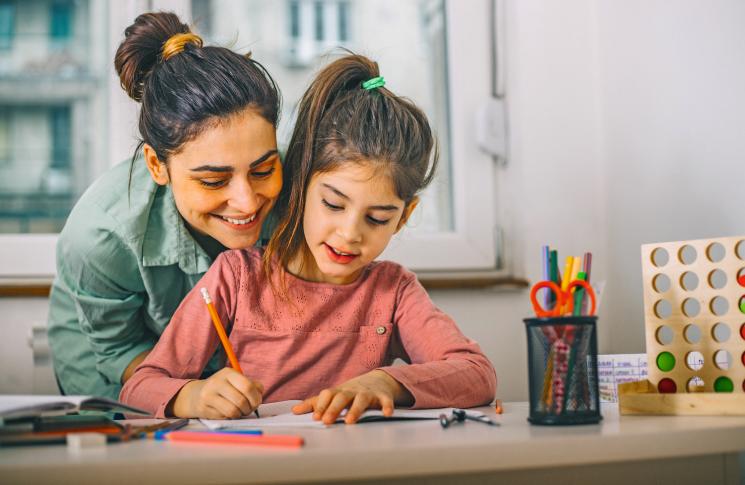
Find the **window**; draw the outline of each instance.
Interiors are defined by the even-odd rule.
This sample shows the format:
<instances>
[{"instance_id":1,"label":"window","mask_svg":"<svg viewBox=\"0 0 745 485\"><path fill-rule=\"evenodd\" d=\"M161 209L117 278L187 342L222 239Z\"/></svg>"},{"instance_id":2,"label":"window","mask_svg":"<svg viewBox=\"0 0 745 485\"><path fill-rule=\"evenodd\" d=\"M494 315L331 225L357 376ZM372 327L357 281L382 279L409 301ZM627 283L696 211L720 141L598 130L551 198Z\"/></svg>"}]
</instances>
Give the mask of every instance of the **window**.
<instances>
[{"instance_id":1,"label":"window","mask_svg":"<svg viewBox=\"0 0 745 485\"><path fill-rule=\"evenodd\" d=\"M56 45L61 45L65 44L72 38L73 32L73 5L69 1L61 0L54 0L50 7L50 26L49 31L52 42Z\"/></svg>"},{"instance_id":2,"label":"window","mask_svg":"<svg viewBox=\"0 0 745 485\"><path fill-rule=\"evenodd\" d=\"M12 47L14 32L14 27L15 7L12 0L0 0L0 50L7 50Z\"/></svg>"},{"instance_id":3,"label":"window","mask_svg":"<svg viewBox=\"0 0 745 485\"><path fill-rule=\"evenodd\" d=\"M94 178L109 166L107 160L108 130L106 101L108 88L101 73L111 73L111 62L106 49L96 48L108 44L108 17L107 2L48 0L33 0L11 2L0 0L0 40L11 24L13 40L8 50L0 50L0 189L0 277L23 277L48 276L54 273L54 246L56 238L76 200Z\"/></svg>"},{"instance_id":4,"label":"window","mask_svg":"<svg viewBox=\"0 0 745 485\"><path fill-rule=\"evenodd\" d=\"M204 36L207 44L228 45L241 52L251 51L254 58L262 62L281 87L284 103L278 137L281 149L287 147L297 103L317 69L339 54L338 45L377 59L388 86L399 94L411 98L426 112L438 137L441 161L437 179L425 193L407 228L400 233L382 256L399 261L415 270L453 270L494 269L496 262L494 167L491 157L481 152L474 139L475 113L491 95L490 47L489 0L443 0L355 2L347 0L254 0L153 0L148 6L135 0L108 3L79 0L74 2L50 2L60 7L50 25L85 49L72 49L63 72L45 62L39 48L26 47L10 75L0 70L0 83L31 73L38 78L37 89L56 81L55 91L32 97L33 87L27 87L24 96L36 104L14 108L8 122L11 167L20 165L16 117L37 109L35 131L46 136L31 143L40 152L34 187L24 187L24 197L47 201L61 218L57 227L31 215L27 227L0 217L0 275L51 275L54 270L54 236L75 200L91 181L110 166L130 156L135 140L121 140L136 132L137 106L122 93L113 75L110 49L90 49L95 45L118 45L124 29L143 8L175 10ZM4 198L15 196L8 186L0 185L3 212L7 206ZM38 25L39 18L18 19L17 25ZM35 8L23 14L44 19L43 9ZM51 5L49 0L28 0L36 5ZM0 163L0 181L9 179ZM0 104L17 104L17 100L0 99ZM39 255L29 264L27 254ZM2 122L0 118L0 147L2 151ZM100 25L114 25L110 31Z\"/></svg>"}]
</instances>

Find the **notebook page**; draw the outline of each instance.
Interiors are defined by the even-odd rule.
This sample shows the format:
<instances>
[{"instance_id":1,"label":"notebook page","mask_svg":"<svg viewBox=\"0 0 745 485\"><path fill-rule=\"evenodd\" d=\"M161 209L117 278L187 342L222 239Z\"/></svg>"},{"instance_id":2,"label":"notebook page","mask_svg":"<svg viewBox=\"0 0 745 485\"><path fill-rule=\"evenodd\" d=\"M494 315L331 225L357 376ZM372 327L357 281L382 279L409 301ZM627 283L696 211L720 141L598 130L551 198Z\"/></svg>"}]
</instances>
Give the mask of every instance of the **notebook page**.
<instances>
[{"instance_id":1,"label":"notebook page","mask_svg":"<svg viewBox=\"0 0 745 485\"><path fill-rule=\"evenodd\" d=\"M296 415L291 412L291 407L300 402L295 400L260 405L259 409L260 419L254 415L240 419L224 420L215 420L201 419L200 421L211 430L274 427L302 427L321 428L328 427L321 422L313 420L312 413ZM375 421L395 419L413 420L422 419L439 419L440 414L452 415L453 408L412 410L406 409L396 409L392 418L385 418L380 410L374 409L368 410L359 418L360 423ZM468 410L469 415L482 416L485 415L478 411ZM336 423L343 422L344 411Z\"/></svg>"}]
</instances>

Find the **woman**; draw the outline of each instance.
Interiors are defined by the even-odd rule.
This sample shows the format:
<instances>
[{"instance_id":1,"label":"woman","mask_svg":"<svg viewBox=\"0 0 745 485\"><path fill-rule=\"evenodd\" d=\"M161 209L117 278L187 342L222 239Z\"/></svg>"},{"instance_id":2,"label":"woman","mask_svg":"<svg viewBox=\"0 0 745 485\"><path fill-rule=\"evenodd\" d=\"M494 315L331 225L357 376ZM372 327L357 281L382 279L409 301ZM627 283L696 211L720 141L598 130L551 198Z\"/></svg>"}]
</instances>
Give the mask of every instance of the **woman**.
<instances>
[{"instance_id":1,"label":"woman","mask_svg":"<svg viewBox=\"0 0 745 485\"><path fill-rule=\"evenodd\" d=\"M276 128L279 110L279 93L273 80L259 63L222 47L202 47L202 41L172 13L143 13L128 27L114 59L122 86L131 98L142 103L139 124L143 157L114 167L94 183L76 204L59 238L57 249L57 274L50 297L49 334L60 389L67 394L90 394L116 398L122 385L154 345L180 302L222 250L251 247L259 240L261 229L282 187L281 167L276 144Z\"/></svg>"}]
</instances>

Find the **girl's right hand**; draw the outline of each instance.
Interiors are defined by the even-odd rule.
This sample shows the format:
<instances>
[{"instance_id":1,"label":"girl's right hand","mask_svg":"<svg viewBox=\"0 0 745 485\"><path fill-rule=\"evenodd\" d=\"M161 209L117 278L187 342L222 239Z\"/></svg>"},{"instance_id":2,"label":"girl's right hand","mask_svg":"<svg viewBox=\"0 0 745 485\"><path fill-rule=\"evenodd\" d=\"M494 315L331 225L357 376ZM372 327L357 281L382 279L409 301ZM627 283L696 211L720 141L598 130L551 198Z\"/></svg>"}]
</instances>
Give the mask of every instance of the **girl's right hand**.
<instances>
[{"instance_id":1,"label":"girl's right hand","mask_svg":"<svg viewBox=\"0 0 745 485\"><path fill-rule=\"evenodd\" d=\"M177 417L186 418L229 419L250 415L261 404L264 387L260 382L251 379L231 368L224 368L206 379L192 381L183 386L172 402L172 412L166 413Z\"/></svg>"}]
</instances>

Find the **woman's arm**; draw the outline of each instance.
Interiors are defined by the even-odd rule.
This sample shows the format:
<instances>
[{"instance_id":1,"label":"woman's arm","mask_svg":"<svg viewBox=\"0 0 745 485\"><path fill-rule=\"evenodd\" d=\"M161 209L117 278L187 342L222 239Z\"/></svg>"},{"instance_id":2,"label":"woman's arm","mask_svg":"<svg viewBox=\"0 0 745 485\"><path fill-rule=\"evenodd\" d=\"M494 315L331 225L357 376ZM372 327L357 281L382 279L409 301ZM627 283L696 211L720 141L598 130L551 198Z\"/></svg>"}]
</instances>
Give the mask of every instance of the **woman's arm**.
<instances>
[{"instance_id":1,"label":"woman's arm","mask_svg":"<svg viewBox=\"0 0 745 485\"><path fill-rule=\"evenodd\" d=\"M133 251L112 228L116 224L100 211L90 214L95 208L87 208L86 217L70 217L57 245L57 274L50 300L50 340L55 356L55 361L61 363L60 379L64 388L77 392L85 390L85 375L97 371L111 384L119 385L128 366L141 354L151 349L158 337L145 325L143 308L146 303L145 289L137 258ZM81 365L74 360L83 349L92 357L89 361L90 369L81 367L67 376L63 370ZM79 342L70 339L79 331ZM92 224L85 218L95 220L97 224Z\"/></svg>"}]
</instances>

